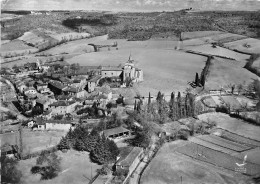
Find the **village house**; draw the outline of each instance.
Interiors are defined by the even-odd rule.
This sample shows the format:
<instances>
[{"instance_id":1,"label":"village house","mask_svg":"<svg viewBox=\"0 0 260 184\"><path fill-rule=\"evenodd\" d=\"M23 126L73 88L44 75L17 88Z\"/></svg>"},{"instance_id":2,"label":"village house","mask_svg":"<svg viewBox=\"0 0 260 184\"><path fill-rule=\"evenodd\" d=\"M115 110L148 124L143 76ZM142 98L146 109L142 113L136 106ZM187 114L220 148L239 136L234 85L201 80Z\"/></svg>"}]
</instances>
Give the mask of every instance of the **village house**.
<instances>
[{"instance_id":1,"label":"village house","mask_svg":"<svg viewBox=\"0 0 260 184\"><path fill-rule=\"evenodd\" d=\"M25 90L25 89L29 88L22 82L18 84L17 83L16 87L21 94L23 94Z\"/></svg>"},{"instance_id":2,"label":"village house","mask_svg":"<svg viewBox=\"0 0 260 184\"><path fill-rule=\"evenodd\" d=\"M46 111L41 115L42 119L46 120L50 120L52 117L52 112L53 111L49 110L47 111Z\"/></svg>"},{"instance_id":3,"label":"village house","mask_svg":"<svg viewBox=\"0 0 260 184\"><path fill-rule=\"evenodd\" d=\"M41 98L37 98L36 101L36 105L40 107L43 111L45 111L49 109L49 105L57 101L58 100L53 99L55 98L42 97Z\"/></svg>"},{"instance_id":4,"label":"village house","mask_svg":"<svg viewBox=\"0 0 260 184\"><path fill-rule=\"evenodd\" d=\"M121 171L123 170L128 172L126 179L130 176L142 159L144 155L143 153L143 149L139 147L123 147L122 149L121 147L120 153L115 164L116 171Z\"/></svg>"},{"instance_id":5,"label":"village house","mask_svg":"<svg viewBox=\"0 0 260 184\"><path fill-rule=\"evenodd\" d=\"M104 130L103 133L104 134L106 138L112 139L121 138L129 137L131 135L131 131L121 126L119 127L118 127L110 129Z\"/></svg>"},{"instance_id":6,"label":"village house","mask_svg":"<svg viewBox=\"0 0 260 184\"><path fill-rule=\"evenodd\" d=\"M57 95L58 95L62 94L63 90L67 88L67 86L63 85L61 82L52 80L52 82L51 80L48 84L48 86L53 93Z\"/></svg>"},{"instance_id":7,"label":"village house","mask_svg":"<svg viewBox=\"0 0 260 184\"><path fill-rule=\"evenodd\" d=\"M97 86L99 82L99 80L103 77L99 75L97 76L96 76L87 81L87 88L89 93L93 92Z\"/></svg>"},{"instance_id":8,"label":"village house","mask_svg":"<svg viewBox=\"0 0 260 184\"><path fill-rule=\"evenodd\" d=\"M34 87L30 87L24 90L24 94L26 95L30 94L28 95L36 95L37 93L36 89Z\"/></svg>"},{"instance_id":9,"label":"village house","mask_svg":"<svg viewBox=\"0 0 260 184\"><path fill-rule=\"evenodd\" d=\"M69 95L74 97L81 98L86 96L86 92L84 88L82 87L68 87L63 90L65 94L65 95Z\"/></svg>"},{"instance_id":10,"label":"village house","mask_svg":"<svg viewBox=\"0 0 260 184\"><path fill-rule=\"evenodd\" d=\"M62 115L69 113L71 113L76 110L75 109L76 105L80 104L79 103L75 101L59 101L55 102L49 105L50 106L50 110L52 110L53 115L59 115L64 114Z\"/></svg>"},{"instance_id":11,"label":"village house","mask_svg":"<svg viewBox=\"0 0 260 184\"><path fill-rule=\"evenodd\" d=\"M48 84L46 83L39 83L41 84L37 84L36 87L37 91L40 91L42 89L48 89Z\"/></svg>"},{"instance_id":12,"label":"village house","mask_svg":"<svg viewBox=\"0 0 260 184\"><path fill-rule=\"evenodd\" d=\"M68 121L62 120L64 121L55 120L57 121L53 120L50 120L45 122L46 130L54 130L69 131L70 128L74 129L72 128L74 128L76 124L75 122Z\"/></svg>"}]
</instances>

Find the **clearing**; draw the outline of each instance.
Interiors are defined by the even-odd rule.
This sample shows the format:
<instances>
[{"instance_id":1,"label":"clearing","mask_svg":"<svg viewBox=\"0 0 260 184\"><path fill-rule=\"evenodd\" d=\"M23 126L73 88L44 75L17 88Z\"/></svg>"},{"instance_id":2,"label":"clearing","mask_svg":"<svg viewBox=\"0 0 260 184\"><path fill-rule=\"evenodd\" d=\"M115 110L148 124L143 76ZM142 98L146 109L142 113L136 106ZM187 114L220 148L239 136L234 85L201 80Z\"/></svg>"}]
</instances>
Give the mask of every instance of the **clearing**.
<instances>
[{"instance_id":1,"label":"clearing","mask_svg":"<svg viewBox=\"0 0 260 184\"><path fill-rule=\"evenodd\" d=\"M213 166L209 164L200 162L183 155L175 152L178 148L184 146L189 142L185 141L175 141L173 142L164 144L164 146L160 149L158 153L148 166L144 172L141 179L141 184L162 184L166 183L187 184L191 183L195 184L208 183L239 183L237 182L246 183L247 178L243 176L230 171L227 171Z\"/></svg>"},{"instance_id":2,"label":"clearing","mask_svg":"<svg viewBox=\"0 0 260 184\"><path fill-rule=\"evenodd\" d=\"M242 120L234 118L231 118L229 115L221 113L217 113L213 112L215 113L207 113L199 115L198 118L203 121L205 121L207 122L208 120L214 122L212 121L216 122L218 128L224 129L239 135L255 140L260 141L260 127L249 124Z\"/></svg>"},{"instance_id":3,"label":"clearing","mask_svg":"<svg viewBox=\"0 0 260 184\"><path fill-rule=\"evenodd\" d=\"M63 136L67 133L66 132L58 131L32 131L28 129L23 129L23 148L24 154L27 154L36 152L55 146L58 144L62 136ZM2 142L1 144L8 143L12 145L20 143L19 142L19 137L18 132L13 132L15 133L11 133L1 134L1 138Z\"/></svg>"},{"instance_id":4,"label":"clearing","mask_svg":"<svg viewBox=\"0 0 260 184\"><path fill-rule=\"evenodd\" d=\"M210 90L216 90L220 89L231 84L235 84L237 87L240 83L246 86L251 83L252 83L253 79L258 79L257 75L254 74L244 68L242 68L243 62L241 62L229 60L219 58L215 58L212 62L212 65L210 66L209 73L205 85L206 88Z\"/></svg>"},{"instance_id":5,"label":"clearing","mask_svg":"<svg viewBox=\"0 0 260 184\"><path fill-rule=\"evenodd\" d=\"M57 152L57 155L62 158L61 165L61 170L62 170L57 177L51 180L40 180L40 175L36 174L36 175L31 174L30 170L36 163L36 158L26 159L28 160L21 160L19 163L19 167L17 168L21 170L23 175L22 180L25 183L51 184L53 183L58 184L84 184L89 182L91 178L93 178L96 174L96 169L102 168L100 167L102 166L91 162L89 158L89 153L87 152L78 152L74 150L69 150L68 152L64 153L60 151ZM104 182L102 178L103 177L98 177L96 181L95 179L95 184L101 184Z\"/></svg>"},{"instance_id":6,"label":"clearing","mask_svg":"<svg viewBox=\"0 0 260 184\"><path fill-rule=\"evenodd\" d=\"M260 53L260 40L252 38L248 38L246 39L238 40L233 42L229 42L224 44L225 46L226 47L232 50L237 50L243 52L252 54L255 53Z\"/></svg>"},{"instance_id":7,"label":"clearing","mask_svg":"<svg viewBox=\"0 0 260 184\"><path fill-rule=\"evenodd\" d=\"M215 48L210 44L203 44L205 45L193 46L188 46L184 48L187 50L189 50L194 51L200 53L212 55L216 56L225 57L225 58L239 60L237 61L249 59L250 55L247 55L243 54L233 51L230 50L225 48L219 47L218 46Z\"/></svg>"},{"instance_id":8,"label":"clearing","mask_svg":"<svg viewBox=\"0 0 260 184\"><path fill-rule=\"evenodd\" d=\"M33 47L26 45L23 41L19 40L13 40L9 42L4 44L1 44L1 55L3 55L9 53L16 53L27 52L32 51L30 52L37 51L37 49Z\"/></svg>"}]
</instances>

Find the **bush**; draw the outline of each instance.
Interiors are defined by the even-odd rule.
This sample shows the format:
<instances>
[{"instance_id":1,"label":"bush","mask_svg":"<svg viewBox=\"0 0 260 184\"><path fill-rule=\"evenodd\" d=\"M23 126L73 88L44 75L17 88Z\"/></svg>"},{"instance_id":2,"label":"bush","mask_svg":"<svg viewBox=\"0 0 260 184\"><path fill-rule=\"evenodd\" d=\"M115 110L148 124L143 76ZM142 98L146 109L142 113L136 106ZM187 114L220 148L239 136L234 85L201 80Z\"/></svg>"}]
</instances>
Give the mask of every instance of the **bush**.
<instances>
[{"instance_id":1,"label":"bush","mask_svg":"<svg viewBox=\"0 0 260 184\"><path fill-rule=\"evenodd\" d=\"M57 176L61 169L60 167L60 163L61 159L55 154L57 153L51 153L46 151L42 151L36 161L36 166L34 166L31 168L31 172L34 174L41 174L41 179L44 180L51 179Z\"/></svg>"},{"instance_id":2,"label":"bush","mask_svg":"<svg viewBox=\"0 0 260 184\"><path fill-rule=\"evenodd\" d=\"M20 183L20 178L21 180L22 175L21 171L18 170L16 166L17 166L18 161L13 159L5 156L1 156L1 182L4 183Z\"/></svg>"},{"instance_id":3,"label":"bush","mask_svg":"<svg viewBox=\"0 0 260 184\"><path fill-rule=\"evenodd\" d=\"M216 112L220 112L224 113L229 114L229 111L227 107L225 106L217 106L216 108Z\"/></svg>"}]
</instances>

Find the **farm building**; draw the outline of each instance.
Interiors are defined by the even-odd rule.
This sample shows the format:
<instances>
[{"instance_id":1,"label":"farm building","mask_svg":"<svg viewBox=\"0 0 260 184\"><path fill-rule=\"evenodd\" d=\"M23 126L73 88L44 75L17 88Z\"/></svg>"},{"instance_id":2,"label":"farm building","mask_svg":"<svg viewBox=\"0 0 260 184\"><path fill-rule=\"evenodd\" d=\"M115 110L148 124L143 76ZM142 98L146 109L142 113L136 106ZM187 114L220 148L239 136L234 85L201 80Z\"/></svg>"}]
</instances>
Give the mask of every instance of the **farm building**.
<instances>
[{"instance_id":1,"label":"farm building","mask_svg":"<svg viewBox=\"0 0 260 184\"><path fill-rule=\"evenodd\" d=\"M132 173L139 163L140 161L143 157L143 149L139 147L125 147L120 150L120 155L119 153L118 159L115 165L117 171L123 170L128 171L128 176Z\"/></svg>"},{"instance_id":2,"label":"farm building","mask_svg":"<svg viewBox=\"0 0 260 184\"><path fill-rule=\"evenodd\" d=\"M103 132L105 136L105 137L113 139L117 138L121 138L130 136L131 134L130 130L127 129L122 127L115 127L117 128L108 129L103 131Z\"/></svg>"},{"instance_id":3,"label":"farm building","mask_svg":"<svg viewBox=\"0 0 260 184\"><path fill-rule=\"evenodd\" d=\"M46 126L46 130L58 130L67 131L71 128L75 127L75 123L68 121L46 121L45 126Z\"/></svg>"}]
</instances>

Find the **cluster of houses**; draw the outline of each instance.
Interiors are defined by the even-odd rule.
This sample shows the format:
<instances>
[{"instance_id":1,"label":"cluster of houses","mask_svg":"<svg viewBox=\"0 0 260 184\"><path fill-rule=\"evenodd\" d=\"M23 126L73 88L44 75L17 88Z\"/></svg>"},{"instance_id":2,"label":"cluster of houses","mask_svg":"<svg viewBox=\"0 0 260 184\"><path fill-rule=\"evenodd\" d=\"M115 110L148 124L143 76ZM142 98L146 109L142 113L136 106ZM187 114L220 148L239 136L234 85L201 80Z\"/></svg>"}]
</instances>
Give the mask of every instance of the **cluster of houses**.
<instances>
[{"instance_id":1,"label":"cluster of houses","mask_svg":"<svg viewBox=\"0 0 260 184\"><path fill-rule=\"evenodd\" d=\"M123 88L127 80L131 80L133 82L139 82L143 81L143 71L135 67L134 62L130 56L128 61L124 65L114 66L88 66L70 65L64 61L61 61L49 63L46 62L43 64L39 62L27 63L22 66L16 66L5 75L15 88L17 93L17 100L23 113L27 115L36 107L41 109L42 114L37 116L46 121L53 120L55 116L72 114L77 110L88 107L92 107L95 102L99 108L106 109L107 104L112 101L114 102L118 99L118 94L113 94L110 86L100 86L99 81L104 78L110 78L112 81L119 82ZM42 130L42 123L39 123L39 130ZM47 122L45 128L47 127Z\"/></svg>"}]
</instances>

